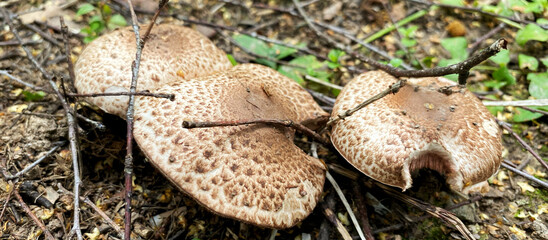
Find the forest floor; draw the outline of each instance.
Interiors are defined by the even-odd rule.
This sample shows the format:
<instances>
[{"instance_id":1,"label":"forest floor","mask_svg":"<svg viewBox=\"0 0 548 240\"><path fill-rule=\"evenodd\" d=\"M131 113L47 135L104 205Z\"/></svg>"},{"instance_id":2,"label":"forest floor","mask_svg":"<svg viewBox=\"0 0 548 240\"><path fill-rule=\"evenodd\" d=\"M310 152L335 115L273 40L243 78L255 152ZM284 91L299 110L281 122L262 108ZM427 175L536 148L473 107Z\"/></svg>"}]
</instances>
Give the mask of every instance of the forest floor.
<instances>
[{"instance_id":1,"label":"forest floor","mask_svg":"<svg viewBox=\"0 0 548 240\"><path fill-rule=\"evenodd\" d=\"M448 4L465 4L461 7L427 4L418 0L402 1L377 0L303 1L305 11L311 19L321 23L323 32L353 50L374 59L395 64L402 62L414 68L427 68L457 62L501 38L509 40L509 50L496 59L485 61L470 72L468 88L480 95L507 101L548 98L548 22L540 20L548 18L547 1L478 1L478 7L463 1L441 1ZM0 179L0 239L44 239L44 232L23 209L14 192L20 192L24 201L55 238L65 239L73 224L73 197L67 192L72 190L74 176L67 137L67 120L63 109L55 95L36 91L16 81L13 77L46 89L50 86L37 69L31 64L6 23L7 19L4 10L0 16L3 23L0 32L0 69L12 75L0 74L0 166L5 173L14 174L45 154L61 142L61 146L36 167L16 180ZM280 61L268 65L291 76L305 87L334 98L339 91L303 79L308 74L335 85L343 86L360 73L372 69L350 55L334 51L335 47L314 32L301 17L291 1L245 1L179 0L170 2L157 22L191 26L206 35L238 62L266 62L247 52L267 55ZM148 163L138 148L135 152L134 174L133 217L133 239L268 239L273 231L215 215L178 190ZM61 83L60 79L70 79L58 17L63 16L71 31L72 61L76 61L86 42L132 20L125 1L77 1L35 0L29 1L7 0L0 3L1 8L18 15L22 22L13 20L26 46L41 65ZM477 239L548 239L548 190L502 167L491 179L489 192L480 196L469 196L473 201L453 210ZM71 99L80 115L104 124L104 130L82 121L78 129L81 161L82 194L101 209L116 224L123 228L124 204L124 189L125 121L79 100ZM464 239L457 231L435 218L423 218L427 213L397 200L377 188L357 183L336 171L331 171L358 217L367 220L376 239ZM498 119L510 123L512 128L546 163L548 154L548 117L542 113L532 113L521 108L496 106L489 109ZM469 197L450 191L441 176L429 171L420 171L413 188L403 193L444 209L465 201ZM309 217L294 227L277 231L275 239L341 239L340 234L326 218L319 205ZM503 136L503 157L506 162L545 182L548 171L505 129ZM81 227L86 239L122 239L121 235L87 204L81 202ZM303 47L337 65L327 66L323 59L296 50L281 56L277 46L252 38L246 38L231 29L222 29L218 26L227 26ZM358 235L333 187L326 180L323 198L355 239ZM319 155L329 166L347 170L356 175L361 175L331 147L319 147ZM140 23L149 23L156 5L148 6L145 1L135 1ZM367 42L390 56L392 61L351 40L348 35ZM305 137L298 136L296 142L306 152L310 147ZM286 63L302 65L308 69L304 72L297 70ZM379 34L397 21L398 29ZM359 202L365 200L367 213L359 210ZM230 38L249 50L245 51L231 43ZM165 219L157 226L151 219ZM39 196L46 198L47 202L35 201ZM224 32L226 36L215 33L216 29ZM536 108L548 112L547 106ZM497 17L485 11L496 11ZM197 20L193 24L183 19ZM372 182L364 176L360 180Z\"/></svg>"}]
</instances>

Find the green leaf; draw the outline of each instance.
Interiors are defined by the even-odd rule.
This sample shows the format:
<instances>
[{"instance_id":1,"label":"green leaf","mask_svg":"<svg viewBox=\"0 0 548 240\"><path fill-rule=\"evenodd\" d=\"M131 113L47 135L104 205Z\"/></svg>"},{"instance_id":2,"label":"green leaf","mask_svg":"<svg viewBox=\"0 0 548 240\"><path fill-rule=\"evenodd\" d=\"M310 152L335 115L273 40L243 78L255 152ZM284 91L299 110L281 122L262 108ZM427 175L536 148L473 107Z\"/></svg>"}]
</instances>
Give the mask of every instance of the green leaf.
<instances>
[{"instance_id":1,"label":"green leaf","mask_svg":"<svg viewBox=\"0 0 548 240\"><path fill-rule=\"evenodd\" d=\"M506 66L501 66L501 67L492 73L493 78L501 83L505 83L501 86L508 85L512 85L516 83L516 80L514 76L512 75L511 74Z\"/></svg>"},{"instance_id":2,"label":"green leaf","mask_svg":"<svg viewBox=\"0 0 548 240\"><path fill-rule=\"evenodd\" d=\"M510 61L509 50L505 49L503 50L500 51L500 52L493 56L489 58L492 61L501 66L505 65Z\"/></svg>"},{"instance_id":3,"label":"green leaf","mask_svg":"<svg viewBox=\"0 0 548 240\"><path fill-rule=\"evenodd\" d=\"M392 66L397 68L398 67L402 64L403 60L398 58L394 58L390 60L389 64L392 65Z\"/></svg>"},{"instance_id":4,"label":"green leaf","mask_svg":"<svg viewBox=\"0 0 548 240\"><path fill-rule=\"evenodd\" d=\"M33 92L27 91L23 91L22 93L24 96L24 100L27 101L38 101L42 99L46 94L45 92L41 91Z\"/></svg>"},{"instance_id":5,"label":"green leaf","mask_svg":"<svg viewBox=\"0 0 548 240\"><path fill-rule=\"evenodd\" d=\"M538 68L538 60L534 57L523 54L519 54L518 56L518 60L520 69L524 69L527 68L533 71L536 71Z\"/></svg>"},{"instance_id":6,"label":"green leaf","mask_svg":"<svg viewBox=\"0 0 548 240\"><path fill-rule=\"evenodd\" d=\"M270 49L268 55L269 56L275 58L279 60L291 55L292 54L296 53L298 50L280 45L274 44Z\"/></svg>"},{"instance_id":7,"label":"green leaf","mask_svg":"<svg viewBox=\"0 0 548 240\"><path fill-rule=\"evenodd\" d=\"M461 61L458 59L441 59L438 64L439 67L445 67L450 65L459 63ZM458 74L449 74L451 75L447 75L443 76L451 80L456 81L458 80Z\"/></svg>"},{"instance_id":8,"label":"green leaf","mask_svg":"<svg viewBox=\"0 0 548 240\"><path fill-rule=\"evenodd\" d=\"M515 108L513 116L512 121L517 122L523 122L533 120L542 116L544 114L538 113L534 113L524 109L520 108Z\"/></svg>"},{"instance_id":9,"label":"green leaf","mask_svg":"<svg viewBox=\"0 0 548 240\"><path fill-rule=\"evenodd\" d=\"M415 46L417 43L418 42L414 39L406 38L402 38L401 41L402 45L403 45L408 48L411 47Z\"/></svg>"},{"instance_id":10,"label":"green leaf","mask_svg":"<svg viewBox=\"0 0 548 240\"><path fill-rule=\"evenodd\" d=\"M543 64L544 66L548 67L548 57L544 57L546 58L541 58L540 60Z\"/></svg>"},{"instance_id":11,"label":"green leaf","mask_svg":"<svg viewBox=\"0 0 548 240\"><path fill-rule=\"evenodd\" d=\"M533 0L533 2L531 2L527 3L527 4L524 11L526 13L531 13L529 12L537 13L539 14L543 12L545 8L545 5L548 5L548 2L545 0Z\"/></svg>"},{"instance_id":12,"label":"green leaf","mask_svg":"<svg viewBox=\"0 0 548 240\"><path fill-rule=\"evenodd\" d=\"M234 57L232 56L234 55L228 54L227 53L227 58L228 58L232 65L232 66L236 66L238 64Z\"/></svg>"},{"instance_id":13,"label":"green leaf","mask_svg":"<svg viewBox=\"0 0 548 240\"><path fill-rule=\"evenodd\" d=\"M105 4L103 4L102 9L102 14L105 16L110 16L112 14L112 10L109 5Z\"/></svg>"},{"instance_id":14,"label":"green leaf","mask_svg":"<svg viewBox=\"0 0 548 240\"><path fill-rule=\"evenodd\" d=\"M454 38L446 38L441 40L441 45L448 51L449 51L453 59L457 59L457 60L461 61L467 58L468 54L466 50L467 46L467 42L466 38L462 37L456 37Z\"/></svg>"},{"instance_id":15,"label":"green leaf","mask_svg":"<svg viewBox=\"0 0 548 240\"><path fill-rule=\"evenodd\" d=\"M498 113L503 111L504 109L504 107L502 106L486 106L486 107L491 114L495 116L497 116Z\"/></svg>"},{"instance_id":16,"label":"green leaf","mask_svg":"<svg viewBox=\"0 0 548 240\"><path fill-rule=\"evenodd\" d=\"M546 73L529 73L526 79L530 81L529 88L529 94L534 97L538 99L548 99L548 72L544 72Z\"/></svg>"},{"instance_id":17,"label":"green leaf","mask_svg":"<svg viewBox=\"0 0 548 240\"><path fill-rule=\"evenodd\" d=\"M444 4L456 6L461 6L461 7L465 6L463 0L441 0L441 3Z\"/></svg>"},{"instance_id":18,"label":"green leaf","mask_svg":"<svg viewBox=\"0 0 548 240\"><path fill-rule=\"evenodd\" d=\"M268 56L270 48L269 46L262 41L252 37L242 34L238 34L233 36L233 39L239 44L243 47L244 47L248 50L258 55L264 56Z\"/></svg>"},{"instance_id":19,"label":"green leaf","mask_svg":"<svg viewBox=\"0 0 548 240\"><path fill-rule=\"evenodd\" d=\"M343 51L336 49L332 49L328 54L328 58L331 62L336 63L338 63L340 57L341 57L347 54Z\"/></svg>"},{"instance_id":20,"label":"green leaf","mask_svg":"<svg viewBox=\"0 0 548 240\"><path fill-rule=\"evenodd\" d=\"M114 29L120 27L126 26L127 24L126 20L123 16L119 14L114 14L116 15L111 16L107 25L109 29Z\"/></svg>"},{"instance_id":21,"label":"green leaf","mask_svg":"<svg viewBox=\"0 0 548 240\"><path fill-rule=\"evenodd\" d=\"M523 46L526 42L531 40L542 41L548 41L548 31L543 29L539 26L535 24L530 23L524 28L519 30L516 35L516 41L519 45Z\"/></svg>"},{"instance_id":22,"label":"green leaf","mask_svg":"<svg viewBox=\"0 0 548 240\"><path fill-rule=\"evenodd\" d=\"M76 15L79 16L92 12L95 8L92 4L86 3L82 5L78 8Z\"/></svg>"},{"instance_id":23,"label":"green leaf","mask_svg":"<svg viewBox=\"0 0 548 240\"><path fill-rule=\"evenodd\" d=\"M306 55L304 56L298 57L288 62L293 65L302 66L303 68L294 67L290 66L279 66L281 67L277 70L284 75L294 80L300 84L303 84L304 82L303 76L307 74L323 80L327 82L330 74L324 71L320 70L325 64L317 60L315 56L311 55Z\"/></svg>"}]
</instances>

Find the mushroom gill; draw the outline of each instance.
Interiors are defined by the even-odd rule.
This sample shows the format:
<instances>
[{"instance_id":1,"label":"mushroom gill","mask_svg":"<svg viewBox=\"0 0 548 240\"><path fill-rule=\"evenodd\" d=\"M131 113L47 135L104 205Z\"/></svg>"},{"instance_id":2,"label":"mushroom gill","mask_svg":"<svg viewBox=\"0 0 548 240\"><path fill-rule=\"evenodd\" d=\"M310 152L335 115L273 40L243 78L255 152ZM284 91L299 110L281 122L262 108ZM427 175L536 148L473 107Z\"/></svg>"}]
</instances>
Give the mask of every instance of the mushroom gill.
<instances>
[{"instance_id":1,"label":"mushroom gill","mask_svg":"<svg viewBox=\"0 0 548 240\"><path fill-rule=\"evenodd\" d=\"M444 174L452 189L465 192L468 187L485 180L496 172L502 160L501 132L490 113L474 95L465 89L460 89L449 95L439 92L438 88L454 85L454 83L441 77L435 78L413 78L408 80L406 85L395 94L389 95L356 112L351 116L337 122L332 128L331 139L334 145L344 158L366 175L385 184L398 187L405 190L412 186L412 172L423 168L429 168ZM333 110L333 116L358 104L395 83L397 79L382 71L366 72L357 77L344 88L338 97Z\"/></svg>"}]
</instances>

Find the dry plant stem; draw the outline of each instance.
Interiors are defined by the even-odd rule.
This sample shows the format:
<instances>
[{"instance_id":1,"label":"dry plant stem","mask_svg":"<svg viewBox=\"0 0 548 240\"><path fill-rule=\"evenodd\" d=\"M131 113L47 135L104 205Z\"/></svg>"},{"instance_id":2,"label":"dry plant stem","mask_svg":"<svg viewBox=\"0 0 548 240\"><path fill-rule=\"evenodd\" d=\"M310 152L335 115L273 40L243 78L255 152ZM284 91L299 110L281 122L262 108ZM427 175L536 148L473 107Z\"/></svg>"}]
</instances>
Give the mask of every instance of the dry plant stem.
<instances>
[{"instance_id":1,"label":"dry plant stem","mask_svg":"<svg viewBox=\"0 0 548 240\"><path fill-rule=\"evenodd\" d=\"M465 85L470 69L475 66L504 49L506 49L508 42L504 39L500 39L479 53L467 59L462 62L444 67L438 67L429 69L415 70L405 70L393 67L389 65L382 64L374 60L364 56L341 44L317 28L306 14L297 0L293 0L294 3L297 9L308 25L318 36L322 37L335 47L344 51L366 63L369 64L390 74L397 77L427 77L442 76L450 74L459 74L459 85Z\"/></svg>"},{"instance_id":2,"label":"dry plant stem","mask_svg":"<svg viewBox=\"0 0 548 240\"><path fill-rule=\"evenodd\" d=\"M322 211L328 220L334 225L335 225L338 231L341 235L344 240L352 240L351 236L347 230L341 222L336 216L334 212L327 205L324 201L320 201L320 206L321 206L323 211Z\"/></svg>"},{"instance_id":3,"label":"dry plant stem","mask_svg":"<svg viewBox=\"0 0 548 240\"><path fill-rule=\"evenodd\" d=\"M447 225L454 227L468 240L473 240L475 239L471 233L464 224L461 220L452 213L442 208L437 207L422 201L405 195L387 186L380 183L375 182L376 185L382 189L388 194L397 199L401 201L414 206L424 211L433 216L438 218Z\"/></svg>"},{"instance_id":4,"label":"dry plant stem","mask_svg":"<svg viewBox=\"0 0 548 240\"><path fill-rule=\"evenodd\" d=\"M454 205L448 207L445 209L449 211L472 203L473 203L483 198L480 194L479 196L475 196L467 200L465 200ZM372 232L376 234L383 232L384 232L401 229L401 228L405 226L407 224L401 223L378 229ZM414 218L411 222L417 222L425 220L430 218L434 216L427 214L422 216Z\"/></svg>"},{"instance_id":5,"label":"dry plant stem","mask_svg":"<svg viewBox=\"0 0 548 240\"><path fill-rule=\"evenodd\" d=\"M497 27L491 30L487 33L483 35L474 42L467 50L469 54L471 54L475 52L480 45L482 43L487 39L491 37L503 29L506 25L505 23L500 23Z\"/></svg>"},{"instance_id":6,"label":"dry plant stem","mask_svg":"<svg viewBox=\"0 0 548 240\"><path fill-rule=\"evenodd\" d=\"M31 24L23 24L23 26L24 26L40 35L43 38L50 42L59 47L61 47L61 43L54 38L49 34L43 31L37 27Z\"/></svg>"},{"instance_id":7,"label":"dry plant stem","mask_svg":"<svg viewBox=\"0 0 548 240\"><path fill-rule=\"evenodd\" d=\"M421 0L412 0L410 1L414 2L427 5L429 7L433 5L438 6L444 8L459 9L465 11L475 12L497 18L502 18L507 19L511 21L518 22L524 24L535 24L545 29L548 29L548 25L543 25L535 22L517 19L492 13L483 11L479 8L468 7L452 5L449 4L435 3L430 2Z\"/></svg>"},{"instance_id":8,"label":"dry plant stem","mask_svg":"<svg viewBox=\"0 0 548 240\"><path fill-rule=\"evenodd\" d=\"M146 91L140 91L138 92L119 92L101 93L81 94L71 93L67 94L67 96L74 97L94 97L113 96L147 96L159 98L166 98L172 100L174 99L174 94L158 93L153 93Z\"/></svg>"},{"instance_id":9,"label":"dry plant stem","mask_svg":"<svg viewBox=\"0 0 548 240\"><path fill-rule=\"evenodd\" d=\"M366 239L374 239L369 222L366 204L366 202L364 198L364 192L362 185L359 183L362 181L360 181L352 183L352 188L354 195L355 206L356 206L359 214L360 220L363 230Z\"/></svg>"},{"instance_id":10,"label":"dry plant stem","mask_svg":"<svg viewBox=\"0 0 548 240\"><path fill-rule=\"evenodd\" d=\"M254 58L261 59L265 59L279 64L293 67L298 68L306 68L304 67L299 65L291 64L285 61L278 60L274 58L267 56L260 55L253 52L243 46L237 42L231 37L221 31L216 29L217 33L218 33L228 40L234 45L239 48L247 54L254 57Z\"/></svg>"},{"instance_id":11,"label":"dry plant stem","mask_svg":"<svg viewBox=\"0 0 548 240\"><path fill-rule=\"evenodd\" d=\"M334 89L341 90L343 89L343 87L338 85L323 81L319 79L309 75L305 75L305 79L321 85L323 85Z\"/></svg>"},{"instance_id":12,"label":"dry plant stem","mask_svg":"<svg viewBox=\"0 0 548 240\"><path fill-rule=\"evenodd\" d=\"M123 232L121 228L103 211L92 202L88 197L84 197L80 196L80 201L82 201L89 205L92 208L113 228L119 235L119 236L123 236ZM71 192L66 189L59 183L57 185L59 190L66 194L71 195L73 198L74 196Z\"/></svg>"},{"instance_id":13,"label":"dry plant stem","mask_svg":"<svg viewBox=\"0 0 548 240\"><path fill-rule=\"evenodd\" d=\"M519 135L512 130L510 126L508 126L508 123L506 123L497 119L496 118L497 123L503 128L512 134L513 137L517 139L520 144L529 152L533 155L534 158L538 160L541 165L546 169L544 170L548 170L548 164L542 159L538 153L534 151L532 147L527 144Z\"/></svg>"},{"instance_id":14,"label":"dry plant stem","mask_svg":"<svg viewBox=\"0 0 548 240\"><path fill-rule=\"evenodd\" d=\"M11 190L9 191L4 203L2 209L0 213L0 222L4 222L2 220L6 209L12 195L14 191L14 188L11 188ZM11 187L11 183L10 186Z\"/></svg>"},{"instance_id":15,"label":"dry plant stem","mask_svg":"<svg viewBox=\"0 0 548 240\"><path fill-rule=\"evenodd\" d=\"M10 180L18 178L22 175L29 171L45 159L54 152L61 146L66 142L61 142L63 143L58 144L49 150L46 154L35 161L31 164L26 167L22 170L15 174L16 175L6 176L7 181L8 180Z\"/></svg>"},{"instance_id":16,"label":"dry plant stem","mask_svg":"<svg viewBox=\"0 0 548 240\"><path fill-rule=\"evenodd\" d=\"M484 49L477 54L470 57L462 62L444 67L437 67L429 69L415 70L405 70L382 64L355 52L351 52L350 54L356 57L364 62L384 71L396 77L427 77L442 76L450 74L459 74L459 85L465 85L470 69L475 66L504 49L507 49L507 40L500 38L488 47Z\"/></svg>"},{"instance_id":17,"label":"dry plant stem","mask_svg":"<svg viewBox=\"0 0 548 240\"><path fill-rule=\"evenodd\" d=\"M384 97L389 94L394 94L398 92L400 88L401 88L406 84L406 80L399 80L399 81L393 84L389 87L383 91L366 100L355 107L351 109L349 109L342 113L337 115L337 117L333 118L332 118L328 121L326 125L326 129L332 125L336 122L342 119L343 120L347 117L351 116L352 114L370 104Z\"/></svg>"},{"instance_id":18,"label":"dry plant stem","mask_svg":"<svg viewBox=\"0 0 548 240\"><path fill-rule=\"evenodd\" d=\"M30 83L28 83L22 80L15 76L11 75L8 71L2 70L0 70L0 74L6 76L11 79L19 83L36 91L41 91L48 92L50 91L46 89L38 86L36 86Z\"/></svg>"},{"instance_id":19,"label":"dry plant stem","mask_svg":"<svg viewBox=\"0 0 548 240\"><path fill-rule=\"evenodd\" d=\"M42 221L36 217L36 216L26 204L23 200L19 193L15 188L13 192L14 195L17 199L23 209L40 228L44 233L45 234L45 238L49 240L53 240L55 239L48 229L46 227Z\"/></svg>"},{"instance_id":20,"label":"dry plant stem","mask_svg":"<svg viewBox=\"0 0 548 240\"><path fill-rule=\"evenodd\" d=\"M46 78L58 99L61 103L66 114L67 120L69 141L74 174L74 195L79 197L79 192L81 181L79 173L78 149L76 131L76 121L74 113L60 92L53 78L36 60L31 53L29 49L24 46L21 46L25 52L27 57L36 68L40 71L44 78ZM76 234L78 240L83 239L80 227L80 212L79 201L74 201L74 215L73 226L70 232ZM4 9L2 12L9 26L11 31L15 37L20 43L23 42L17 30L13 24L8 12Z\"/></svg>"},{"instance_id":21,"label":"dry plant stem","mask_svg":"<svg viewBox=\"0 0 548 240\"><path fill-rule=\"evenodd\" d=\"M61 30L64 42L65 50L64 54L65 54L66 61L68 65L69 76L70 78L69 80L71 87L75 88L74 87L74 82L75 78L74 67L73 63L71 59L71 47L69 43L68 28L65 24L64 19L63 17L60 17Z\"/></svg>"},{"instance_id":22,"label":"dry plant stem","mask_svg":"<svg viewBox=\"0 0 548 240\"><path fill-rule=\"evenodd\" d=\"M366 239L363 232L361 227L360 227L356 218L352 211L352 209L349 204L337 183L334 178L330 175L329 171L326 172L326 177L328 180L333 186L337 193L350 216L352 221L354 224L359 236L360 236L360 239Z\"/></svg>"},{"instance_id":23,"label":"dry plant stem","mask_svg":"<svg viewBox=\"0 0 548 240\"><path fill-rule=\"evenodd\" d=\"M133 164L133 140L134 104L135 96L133 95L136 92L139 69L142 51L145 45L152 28L163 7L167 4L168 0L160 0L159 7L152 19L142 39L140 36L138 21L132 5L131 0L126 1L129 5L132 21L132 25L136 41L136 55L135 59L132 63L132 78L130 88L130 92L132 95L129 95L128 108L126 116L127 126L126 151L126 155L124 163L125 193L125 211L124 222L125 220L124 229L124 239L127 240L131 239L131 204L132 186Z\"/></svg>"},{"instance_id":24,"label":"dry plant stem","mask_svg":"<svg viewBox=\"0 0 548 240\"><path fill-rule=\"evenodd\" d=\"M493 100L485 102L484 103L485 106L515 106L519 107L528 106L548 106L548 99L535 99L533 100L526 100L506 101L495 101Z\"/></svg>"},{"instance_id":25,"label":"dry plant stem","mask_svg":"<svg viewBox=\"0 0 548 240\"><path fill-rule=\"evenodd\" d=\"M521 108L532 112L544 114L542 115L548 115L548 112L547 111L543 111L541 110L535 109L528 107L522 106L518 106Z\"/></svg>"},{"instance_id":26,"label":"dry plant stem","mask_svg":"<svg viewBox=\"0 0 548 240\"><path fill-rule=\"evenodd\" d=\"M548 189L548 183L540 180L541 179L536 178L533 176L516 168L515 168L504 162L502 162L501 165L503 167L525 178L531 181L536 183L545 188Z\"/></svg>"},{"instance_id":27,"label":"dry plant stem","mask_svg":"<svg viewBox=\"0 0 548 240\"><path fill-rule=\"evenodd\" d=\"M265 119L255 119L253 120L242 120L226 121L204 122L199 122L183 121L182 126L184 128L203 128L214 127L231 126L235 126L251 124L267 124L288 127L292 128L306 135L311 137L315 140L325 145L330 141L305 126L299 123L297 123L291 120Z\"/></svg>"},{"instance_id":28,"label":"dry plant stem","mask_svg":"<svg viewBox=\"0 0 548 240\"><path fill-rule=\"evenodd\" d=\"M368 239L370 238L366 238L357 220L355 215L352 210L352 209L349 204L340 187L338 184L328 171L326 171L326 177L328 180L332 185L348 213L357 231L359 236L362 240ZM314 158L319 159L317 151L317 145L314 141L310 147L312 155Z\"/></svg>"}]
</instances>

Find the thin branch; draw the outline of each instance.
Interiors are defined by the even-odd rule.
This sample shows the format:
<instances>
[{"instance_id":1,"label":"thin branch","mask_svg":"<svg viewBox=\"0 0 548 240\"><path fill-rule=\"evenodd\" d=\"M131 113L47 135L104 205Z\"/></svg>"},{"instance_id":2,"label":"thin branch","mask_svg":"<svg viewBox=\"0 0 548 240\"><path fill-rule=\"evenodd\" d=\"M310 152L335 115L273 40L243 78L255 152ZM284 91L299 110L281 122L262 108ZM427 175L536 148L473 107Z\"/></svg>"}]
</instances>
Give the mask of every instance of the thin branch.
<instances>
[{"instance_id":1,"label":"thin branch","mask_svg":"<svg viewBox=\"0 0 548 240\"><path fill-rule=\"evenodd\" d=\"M338 85L327 82L309 75L305 75L305 79L316 83L322 85L335 89L340 90L344 89L343 88L343 87Z\"/></svg>"},{"instance_id":2,"label":"thin branch","mask_svg":"<svg viewBox=\"0 0 548 240\"><path fill-rule=\"evenodd\" d=\"M422 0L410 0L410 1L426 5L429 7L433 5L438 6L443 8L458 9L465 11L475 12L497 18L503 18L512 21L524 24L535 24L545 29L548 29L548 25L545 25L530 21L523 20L517 19L510 17L492 13L483 11L479 8L451 5L449 4L435 3Z\"/></svg>"},{"instance_id":3,"label":"thin branch","mask_svg":"<svg viewBox=\"0 0 548 240\"><path fill-rule=\"evenodd\" d=\"M53 240L55 239L51 233L46 227L43 222L39 219L37 217L27 205L23 200L18 191L16 188L13 192L14 196L16 197L20 204L23 209L27 214L40 228L44 233L46 238L49 240Z\"/></svg>"},{"instance_id":4,"label":"thin branch","mask_svg":"<svg viewBox=\"0 0 548 240\"><path fill-rule=\"evenodd\" d=\"M82 94L72 93L68 93L67 96L74 97L94 97L113 96L147 96L159 98L165 98L173 101L175 96L174 94L158 93L153 93L146 91L140 91L138 92L119 92L99 93Z\"/></svg>"},{"instance_id":5,"label":"thin branch","mask_svg":"<svg viewBox=\"0 0 548 240\"><path fill-rule=\"evenodd\" d=\"M510 126L508 126L509 124L504 122L497 119L496 118L497 123L506 130L511 133L513 137L517 139L520 144L530 153L532 154L534 158L538 160L541 165L547 170L548 170L548 165L533 148L526 143L518 134L514 132Z\"/></svg>"},{"instance_id":6,"label":"thin branch","mask_svg":"<svg viewBox=\"0 0 548 240\"><path fill-rule=\"evenodd\" d=\"M31 53L29 49L24 46L21 46L30 62L40 71L43 77L47 79L50 85L64 109L66 115L68 128L68 132L74 175L74 189L73 189L75 196L79 196L79 190L81 183L79 172L78 149L76 131L76 120L74 116L74 113L60 92L54 80L54 77L49 74L36 60ZM79 216L80 218L80 212L79 201L74 201L74 215L72 232L76 233L78 240L83 239L80 227ZM4 17L9 26L11 31L17 40L21 43L23 42L16 28L13 23L8 11L4 9L2 9Z\"/></svg>"},{"instance_id":7,"label":"thin branch","mask_svg":"<svg viewBox=\"0 0 548 240\"><path fill-rule=\"evenodd\" d=\"M339 114L335 117L330 118L330 119L327 123L325 128L323 129L326 129L332 125L336 122L340 120L350 116L357 111L374 102L384 97L389 94L394 94L398 92L406 83L406 80L399 80L399 81L393 84L386 89L379 93L366 100L355 107L347 110L342 113Z\"/></svg>"},{"instance_id":8,"label":"thin branch","mask_svg":"<svg viewBox=\"0 0 548 240\"><path fill-rule=\"evenodd\" d=\"M182 126L184 128L203 128L214 127L231 126L235 126L251 124L268 124L280 126L289 127L294 129L306 135L311 137L315 140L323 144L329 144L329 140L328 140L302 124L289 120L267 119L254 119L252 120L240 120L226 121L204 122L199 122L183 121Z\"/></svg>"},{"instance_id":9,"label":"thin branch","mask_svg":"<svg viewBox=\"0 0 548 240\"><path fill-rule=\"evenodd\" d=\"M328 180L332 185L344 206L350 217L358 233L359 237L363 240L367 239L364 234L357 220L355 215L352 210L347 200L338 184L328 171L326 171L326 177ZM317 145L314 141L311 145L310 150L314 158L319 159L317 151Z\"/></svg>"},{"instance_id":10,"label":"thin branch","mask_svg":"<svg viewBox=\"0 0 548 240\"><path fill-rule=\"evenodd\" d=\"M160 12L167 4L169 0L161 0L159 3L158 9L152 19L142 39L140 36L138 20L130 0L127 1L129 6L132 20L132 25L135 36L136 44L136 54L135 59L132 63L132 78L130 88L131 95L129 95L128 107L126 117L127 125L126 154L124 164L125 192L125 211L124 222L125 220L124 228L124 240L131 240L131 206L132 186L133 164L133 136L134 114L134 109L135 95L133 95L136 91L137 83L142 51L145 46L146 42Z\"/></svg>"},{"instance_id":11,"label":"thin branch","mask_svg":"<svg viewBox=\"0 0 548 240\"><path fill-rule=\"evenodd\" d=\"M80 196L80 201L82 201L87 204L97 212L107 223L110 226L121 236L124 234L121 228L103 211L92 202L88 197L84 197ZM70 196L74 197L73 193L72 193L66 189L60 183L57 184L59 190L63 192L65 194L72 195Z\"/></svg>"},{"instance_id":12,"label":"thin branch","mask_svg":"<svg viewBox=\"0 0 548 240\"><path fill-rule=\"evenodd\" d=\"M62 142L57 144L43 155L43 156L39 158L31 164L26 167L22 170L18 172L14 175L6 176L4 177L8 180L10 180L18 178L22 175L29 171L33 168L40 163L54 152L66 142Z\"/></svg>"},{"instance_id":13,"label":"thin branch","mask_svg":"<svg viewBox=\"0 0 548 240\"><path fill-rule=\"evenodd\" d=\"M354 199L356 208L357 208L360 218L364 234L367 240L368 239L374 239L369 222L366 202L364 198L364 193L362 185L359 183L362 181L360 181L352 183L352 189L355 197Z\"/></svg>"},{"instance_id":14,"label":"thin branch","mask_svg":"<svg viewBox=\"0 0 548 240\"><path fill-rule=\"evenodd\" d=\"M502 162L501 165L505 168L527 179L538 184L543 187L547 189L548 189L548 183L541 180L529 174L511 166L508 164L504 162Z\"/></svg>"},{"instance_id":15,"label":"thin branch","mask_svg":"<svg viewBox=\"0 0 548 240\"><path fill-rule=\"evenodd\" d=\"M334 225L335 225L338 231L341 235L344 240L352 240L352 238L349 233L348 231L341 222L336 216L334 212L330 209L324 201L320 200L320 205L323 211L322 211L328 220Z\"/></svg>"},{"instance_id":16,"label":"thin branch","mask_svg":"<svg viewBox=\"0 0 548 240\"><path fill-rule=\"evenodd\" d=\"M516 106L520 107L525 106L548 106L548 99L536 99L534 100L526 100L506 101L487 101L482 103L486 106Z\"/></svg>"},{"instance_id":17,"label":"thin branch","mask_svg":"<svg viewBox=\"0 0 548 240\"><path fill-rule=\"evenodd\" d=\"M447 207L446 210L450 211L475 202L480 200L483 196L479 195L463 201L451 206ZM388 227L377 229L372 233L377 234L379 233L393 230L397 230L405 226L405 224L404 223L400 223ZM426 214L419 217L414 218L411 222L417 222L425 220L434 217L430 214Z\"/></svg>"},{"instance_id":18,"label":"thin branch","mask_svg":"<svg viewBox=\"0 0 548 240\"><path fill-rule=\"evenodd\" d=\"M11 79L19 83L36 91L40 91L49 92L49 90L45 89L45 88L34 85L30 83L28 83L22 80L15 76L11 75L8 71L4 70L0 70L0 74L6 76ZM19 43L18 45L20 45Z\"/></svg>"},{"instance_id":19,"label":"thin branch","mask_svg":"<svg viewBox=\"0 0 548 240\"><path fill-rule=\"evenodd\" d=\"M456 216L452 213L442 208L437 207L430 204L422 201L418 199L407 196L381 183L375 182L375 185L379 187L384 190L384 192L401 201L416 207L424 211L433 216L439 218L443 222L448 225L456 228L467 240L471 240L475 239L472 234L467 228L465 224Z\"/></svg>"},{"instance_id":20,"label":"thin branch","mask_svg":"<svg viewBox=\"0 0 548 240\"><path fill-rule=\"evenodd\" d=\"M444 67L438 67L429 69L415 70L406 70L383 64L354 51L348 47L336 41L316 27L304 11L297 0L293 0L295 6L300 14L311 29L319 36L327 40L333 46L346 52L350 55L361 60L362 61L386 72L396 77L427 77L442 76L450 74L459 74L459 85L465 85L470 69L475 66L504 49L506 49L508 42L504 39L500 39L479 53L467 59L462 62Z\"/></svg>"}]
</instances>

